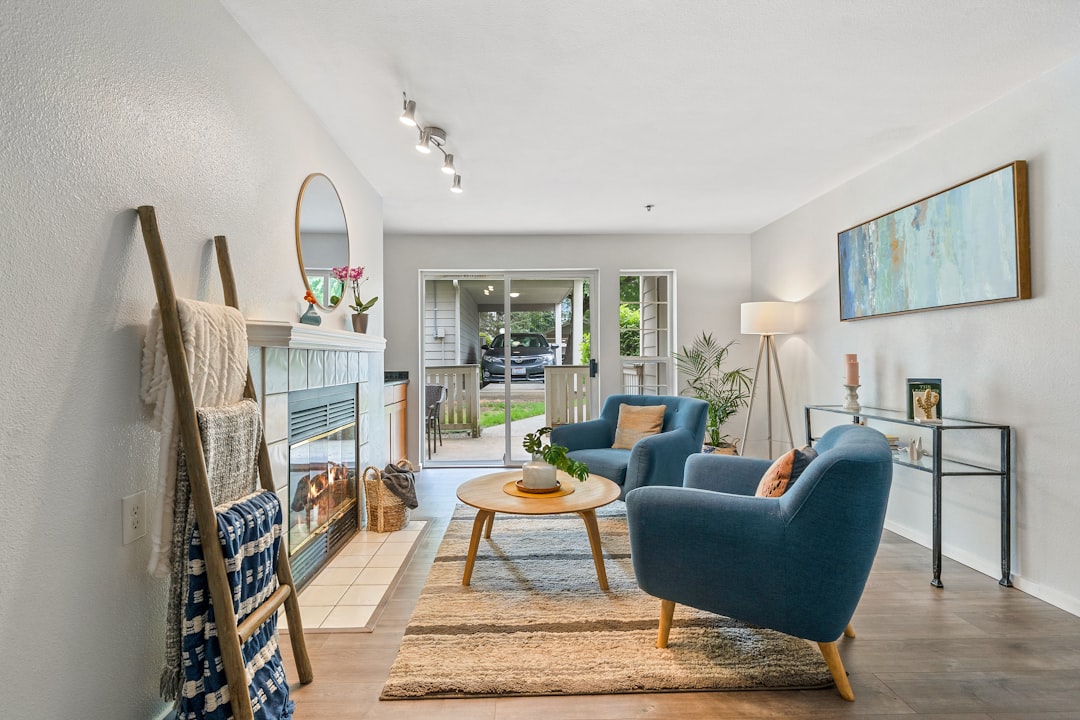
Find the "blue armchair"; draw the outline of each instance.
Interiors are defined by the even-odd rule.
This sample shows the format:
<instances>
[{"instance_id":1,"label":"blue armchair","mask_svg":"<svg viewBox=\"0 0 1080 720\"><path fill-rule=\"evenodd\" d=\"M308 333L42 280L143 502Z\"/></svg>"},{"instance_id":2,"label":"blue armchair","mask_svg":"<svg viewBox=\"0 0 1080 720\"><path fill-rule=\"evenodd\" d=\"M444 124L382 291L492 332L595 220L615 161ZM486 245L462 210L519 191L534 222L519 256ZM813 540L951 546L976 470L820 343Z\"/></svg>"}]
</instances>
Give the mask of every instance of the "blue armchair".
<instances>
[{"instance_id":1,"label":"blue armchair","mask_svg":"<svg viewBox=\"0 0 1080 720\"><path fill-rule=\"evenodd\" d=\"M817 642L842 698L853 701L854 697L835 643L842 633L853 638L849 623L861 596L879 545L892 478L891 452L884 436L871 428L849 425L827 430L814 447L819 453L782 497L768 498L752 496L770 461L735 456L695 455L687 462L684 487L640 487L627 495L626 502L632 561L638 584L645 592L662 599L658 647L666 647L676 602Z\"/></svg>"},{"instance_id":2,"label":"blue armchair","mask_svg":"<svg viewBox=\"0 0 1080 720\"><path fill-rule=\"evenodd\" d=\"M598 419L555 427L550 436L551 443L568 447L570 458L584 463L591 472L609 479L622 487L620 499L635 488L650 485L678 486L682 484L684 466L688 456L701 451L707 417L708 404L700 399L672 396L611 395L606 400ZM619 417L619 408L622 403L633 405L666 405L661 433L638 440L631 450L612 448Z\"/></svg>"}]
</instances>

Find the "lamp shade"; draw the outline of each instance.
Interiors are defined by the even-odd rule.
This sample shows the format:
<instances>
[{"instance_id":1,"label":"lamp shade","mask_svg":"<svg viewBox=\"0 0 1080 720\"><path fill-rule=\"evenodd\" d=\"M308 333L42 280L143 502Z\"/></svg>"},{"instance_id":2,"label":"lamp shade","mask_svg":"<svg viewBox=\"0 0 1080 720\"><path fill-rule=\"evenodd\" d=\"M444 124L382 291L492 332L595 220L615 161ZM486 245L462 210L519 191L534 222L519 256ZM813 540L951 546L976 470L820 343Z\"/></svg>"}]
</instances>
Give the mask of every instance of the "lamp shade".
<instances>
[{"instance_id":1,"label":"lamp shade","mask_svg":"<svg viewBox=\"0 0 1080 720\"><path fill-rule=\"evenodd\" d=\"M741 303L741 333L746 334L766 335L785 334L790 334L794 332L795 321L795 303L773 301L767 302L755 302Z\"/></svg>"}]
</instances>

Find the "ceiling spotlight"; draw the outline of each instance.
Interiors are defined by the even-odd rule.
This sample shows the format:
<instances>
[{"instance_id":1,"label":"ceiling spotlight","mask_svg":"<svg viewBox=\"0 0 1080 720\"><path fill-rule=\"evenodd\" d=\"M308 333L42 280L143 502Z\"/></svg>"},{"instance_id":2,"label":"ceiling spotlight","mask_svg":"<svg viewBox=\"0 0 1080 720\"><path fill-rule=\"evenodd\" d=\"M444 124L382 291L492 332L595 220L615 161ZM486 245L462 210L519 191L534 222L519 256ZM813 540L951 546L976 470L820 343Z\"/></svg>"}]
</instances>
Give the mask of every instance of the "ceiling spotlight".
<instances>
[{"instance_id":1,"label":"ceiling spotlight","mask_svg":"<svg viewBox=\"0 0 1080 720\"><path fill-rule=\"evenodd\" d=\"M431 148L429 147L430 137L430 130L426 128L422 130L420 138L416 146L416 150L424 154L431 154Z\"/></svg>"},{"instance_id":2,"label":"ceiling spotlight","mask_svg":"<svg viewBox=\"0 0 1080 720\"><path fill-rule=\"evenodd\" d=\"M453 154L447 154L445 157L443 166L442 167L442 172L448 174L452 175L456 173L456 170L454 166L454 158Z\"/></svg>"},{"instance_id":3,"label":"ceiling spotlight","mask_svg":"<svg viewBox=\"0 0 1080 720\"><path fill-rule=\"evenodd\" d=\"M461 176L456 173L453 177L453 182L450 191L456 193L460 193L464 192L461 186Z\"/></svg>"},{"instance_id":4,"label":"ceiling spotlight","mask_svg":"<svg viewBox=\"0 0 1080 720\"><path fill-rule=\"evenodd\" d=\"M511 298L516 298L520 296L520 292L510 292L509 294Z\"/></svg>"},{"instance_id":5,"label":"ceiling spotlight","mask_svg":"<svg viewBox=\"0 0 1080 720\"><path fill-rule=\"evenodd\" d=\"M424 154L431 154L431 145L441 150L446 138L445 131L437 127L426 127L421 130L420 138L415 149Z\"/></svg>"},{"instance_id":6,"label":"ceiling spotlight","mask_svg":"<svg viewBox=\"0 0 1080 720\"><path fill-rule=\"evenodd\" d=\"M415 119L415 113L416 105L415 101L406 100L404 103L404 109L399 119L404 124L411 127L417 126L417 123Z\"/></svg>"}]
</instances>

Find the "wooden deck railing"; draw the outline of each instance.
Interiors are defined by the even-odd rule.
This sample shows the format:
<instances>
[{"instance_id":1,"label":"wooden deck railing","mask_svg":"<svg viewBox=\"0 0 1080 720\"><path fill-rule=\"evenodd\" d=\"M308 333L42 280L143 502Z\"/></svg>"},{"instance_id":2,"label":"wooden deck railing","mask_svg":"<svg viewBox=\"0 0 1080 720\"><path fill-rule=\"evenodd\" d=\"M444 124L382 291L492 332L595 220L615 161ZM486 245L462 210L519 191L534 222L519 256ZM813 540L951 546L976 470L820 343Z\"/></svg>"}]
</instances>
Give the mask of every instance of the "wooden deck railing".
<instances>
[{"instance_id":1,"label":"wooden deck railing","mask_svg":"<svg viewBox=\"0 0 1080 720\"><path fill-rule=\"evenodd\" d=\"M589 365L563 365L561 366L546 366L545 371L545 402L546 424L553 427L558 425L586 421L594 416L590 391Z\"/></svg>"},{"instance_id":2,"label":"wooden deck railing","mask_svg":"<svg viewBox=\"0 0 1080 720\"><path fill-rule=\"evenodd\" d=\"M479 405L480 371L479 365L432 366L426 369L426 384L444 385L447 389L447 398L441 411L441 425L443 430L468 430L473 438L479 437Z\"/></svg>"}]
</instances>

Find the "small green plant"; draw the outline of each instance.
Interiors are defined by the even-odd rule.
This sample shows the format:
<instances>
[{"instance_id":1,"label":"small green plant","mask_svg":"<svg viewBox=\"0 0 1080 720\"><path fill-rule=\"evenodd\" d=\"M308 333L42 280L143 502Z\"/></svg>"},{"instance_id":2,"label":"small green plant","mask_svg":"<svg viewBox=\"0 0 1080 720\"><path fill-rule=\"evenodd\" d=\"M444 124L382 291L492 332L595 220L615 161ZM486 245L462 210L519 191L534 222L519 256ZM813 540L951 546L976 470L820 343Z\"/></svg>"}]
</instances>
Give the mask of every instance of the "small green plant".
<instances>
[{"instance_id":1,"label":"small green plant","mask_svg":"<svg viewBox=\"0 0 1080 720\"><path fill-rule=\"evenodd\" d=\"M583 463L574 460L568 457L568 449L562 445L543 444L543 438L551 432L553 428L545 426L532 433L526 434L523 439L523 448L533 456L539 456L546 462L580 481L585 481L589 474L588 467Z\"/></svg>"}]
</instances>

